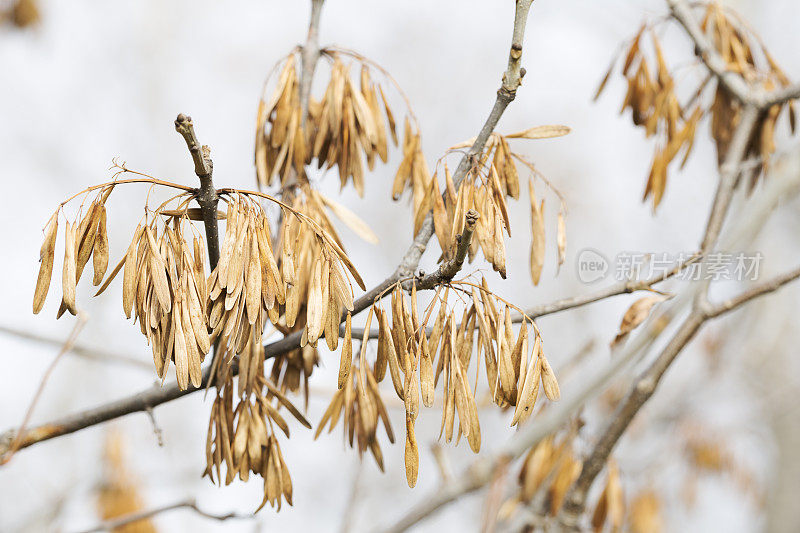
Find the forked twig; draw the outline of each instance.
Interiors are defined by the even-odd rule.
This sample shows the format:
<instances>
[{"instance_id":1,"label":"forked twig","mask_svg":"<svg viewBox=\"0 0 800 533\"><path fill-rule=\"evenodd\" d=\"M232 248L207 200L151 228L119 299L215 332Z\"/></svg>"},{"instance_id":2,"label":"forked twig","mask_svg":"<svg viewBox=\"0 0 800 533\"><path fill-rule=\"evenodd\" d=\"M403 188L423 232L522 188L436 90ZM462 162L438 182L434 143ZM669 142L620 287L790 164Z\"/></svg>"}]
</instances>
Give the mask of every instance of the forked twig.
<instances>
[{"instance_id":1,"label":"forked twig","mask_svg":"<svg viewBox=\"0 0 800 533\"><path fill-rule=\"evenodd\" d=\"M210 513L203 510L198 506L195 500L189 500L163 506L147 510L139 511L108 520L102 522L91 528L82 531L79 533L93 533L107 531L115 531L124 526L128 525L177 509L190 509L195 513L203 517L219 521L223 521L231 519L252 519L255 517L249 514L245 515L239 514L233 512L220 515Z\"/></svg>"}]
</instances>

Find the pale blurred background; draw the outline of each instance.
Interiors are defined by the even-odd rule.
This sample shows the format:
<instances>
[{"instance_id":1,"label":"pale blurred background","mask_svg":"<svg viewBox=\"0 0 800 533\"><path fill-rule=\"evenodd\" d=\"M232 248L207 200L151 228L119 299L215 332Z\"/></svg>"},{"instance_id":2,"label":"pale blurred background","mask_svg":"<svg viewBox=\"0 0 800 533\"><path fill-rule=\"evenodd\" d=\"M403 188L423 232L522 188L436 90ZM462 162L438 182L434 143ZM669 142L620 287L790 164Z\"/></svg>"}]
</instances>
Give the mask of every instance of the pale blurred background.
<instances>
[{"instance_id":1,"label":"pale blurred background","mask_svg":"<svg viewBox=\"0 0 800 533\"><path fill-rule=\"evenodd\" d=\"M256 106L266 74L307 32L309 1L160 1L40 0L41 22L28 29L0 26L0 168L6 199L1 215L3 301L0 326L63 341L75 323L71 316L56 322L57 281L41 316L30 314L42 228L58 202L89 185L109 180L111 159L117 156L132 168L193 186L196 181L185 145L171 124L179 111L192 115L201 141L211 146L217 186L255 187L252 157ZM537 0L531 10L523 57L525 82L497 129L506 133L541 124L568 124L573 132L564 138L515 144L563 193L567 201L567 261L556 278L554 237L550 238L542 282L535 288L528 277L529 215L526 198L512 205L515 239L508 242L509 279L490 278L497 292L524 307L594 290L577 280L574 260L581 248L592 247L611 257L624 249L676 253L697 247L716 182L716 157L704 123L686 171L672 174L658 213L640 201L654 145L618 111L626 85L615 76L597 104L590 100L613 54L646 18L666 13L664 1ZM800 382L796 357L799 287L792 286L710 326L690 345L616 453L628 497L649 486L659 489L667 532L758 531L765 526L770 505L781 501L767 492L779 482L786 502L798 495L798 476L784 475L800 463L796 395ZM327 0L321 17L320 42L355 49L386 67L405 90L420 121L425 154L432 164L448 147L475 135L490 109L506 62L514 10L513 0L457 0L386 2ZM260 477L219 489L201 478L209 403L196 394L155 409L164 444L160 448L147 415L141 413L25 449L0 471L0 531L77 531L97 524L96 493L102 478L103 443L112 427L124 435L128 462L148 508L194 497L209 513L252 512L263 497ZM352 532L387 525L440 484L440 476L428 447L438 434L440 411L424 410L417 425L422 460L419 481L412 491L405 483L402 442L383 446L388 471L383 475L368 457L360 470L358 454L342 444L341 427L313 442L313 433L296 425L282 447L294 484L294 505L276 513L267 506L252 520L216 522L179 509L154 520L160 531L342 531L346 508ZM133 393L155 382L150 351L138 329L123 318L119 282L95 300L85 280L79 288L79 303L90 316L78 344L137 359L142 365L65 356L53 374L34 415L34 424ZM391 181L399 161L395 152L389 163L368 176L363 200L348 187L340 198L378 233L380 245L366 245L342 227L351 257L370 287L391 272L412 239L410 207L390 200ZM635 297L626 296L538 320L555 369L593 340L585 369L603 364L621 316ZM0 334L0 432L19 423L57 346ZM795 0L730 2L764 39L769 50L792 79L800 80L800 10ZM763 273L777 273L797 265L798 202L786 193L783 204L748 249L764 252ZM123 253L140 214L146 187L132 186L114 193L108 207L112 264ZM699 474L680 449L688 426L721 444L734 460L737 473ZM477 531L485 495L479 493L463 499L417 527L417 531ZM316 425L335 386L338 355L325 354L313 376L309 418ZM508 416L489 408L481 413L484 454L513 437ZM674 25L665 35L665 48L675 66L691 60L692 49ZM597 401L585 412L589 423L580 442L590 442L606 412ZM445 449L457 473L474 458L466 445ZM769 179L797 181L799 166L789 155ZM778 152L790 154L798 148L781 123ZM556 199L547 199L548 236L554 236ZM438 252L434 243L420 267L432 271ZM395 432L403 432L402 408L392 410ZM581 371L561 381L562 390L578 384ZM329 193L339 190L335 175L320 185ZM751 477L744 490L736 477Z\"/></svg>"}]
</instances>

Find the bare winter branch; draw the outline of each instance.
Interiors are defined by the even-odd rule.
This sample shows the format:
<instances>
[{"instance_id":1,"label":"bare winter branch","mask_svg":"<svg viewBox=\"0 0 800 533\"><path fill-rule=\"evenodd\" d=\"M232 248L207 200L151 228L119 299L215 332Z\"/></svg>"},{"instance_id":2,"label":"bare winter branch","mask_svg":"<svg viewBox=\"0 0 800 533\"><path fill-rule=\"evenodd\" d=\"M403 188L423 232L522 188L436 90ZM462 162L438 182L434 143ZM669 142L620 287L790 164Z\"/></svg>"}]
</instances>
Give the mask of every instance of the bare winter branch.
<instances>
[{"instance_id":1,"label":"bare winter branch","mask_svg":"<svg viewBox=\"0 0 800 533\"><path fill-rule=\"evenodd\" d=\"M230 519L252 519L253 515L248 514L244 515L231 512L226 514L215 514L207 512L201 509L194 500L189 500L169 505L158 507L151 509L132 513L116 518L105 521L91 528L82 531L79 533L93 533L107 531L115 531L124 526L132 524L173 510L182 509L188 509L203 517L219 521L224 521Z\"/></svg>"}]
</instances>

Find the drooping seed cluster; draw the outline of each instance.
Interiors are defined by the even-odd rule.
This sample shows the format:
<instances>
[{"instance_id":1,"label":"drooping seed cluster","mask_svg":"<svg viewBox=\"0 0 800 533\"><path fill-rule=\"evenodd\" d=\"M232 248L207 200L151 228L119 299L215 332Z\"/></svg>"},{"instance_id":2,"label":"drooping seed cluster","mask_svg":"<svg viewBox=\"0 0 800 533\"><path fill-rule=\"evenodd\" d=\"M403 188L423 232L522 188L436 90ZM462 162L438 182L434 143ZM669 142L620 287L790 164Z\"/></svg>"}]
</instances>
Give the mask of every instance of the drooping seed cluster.
<instances>
[{"instance_id":1,"label":"drooping seed cluster","mask_svg":"<svg viewBox=\"0 0 800 533\"><path fill-rule=\"evenodd\" d=\"M228 205L226 230L217 267L209 277L209 324L218 347L215 369L218 393L212 412L207 441L207 474L220 480L221 463L227 465L226 484L238 476L245 481L250 472L260 474L264 480L264 502L280 509L282 498L291 504L291 480L273 429L276 424L288 437L289 429L278 408L284 407L305 426L312 427L284 394L287 389L296 390L304 376L307 402L307 379L318 359L316 344L322 335L332 350L338 346L341 309L353 310L353 294L346 272L350 272L363 290L363 282L337 241L326 229L330 222L324 214L311 216L305 200L296 199L290 204L283 203L283 220L275 245L279 253L273 252L273 241L267 216L260 204L246 194L226 193L224 197ZM270 378L265 376L262 334L267 321L284 334L302 330L301 347L275 358ZM231 369L234 361L238 362L239 379L235 395Z\"/></svg>"},{"instance_id":2,"label":"drooping seed cluster","mask_svg":"<svg viewBox=\"0 0 800 533\"><path fill-rule=\"evenodd\" d=\"M184 390L190 383L199 388L202 378L201 364L211 347L207 316L207 292L205 268L205 248L201 237L195 234L192 248L184 237L182 219L174 216L172 228L168 222L161 223L157 216L150 221L139 225L124 258L123 287L123 307L126 317L137 320L152 349L157 375L163 379L166 375L170 361L174 362L178 384Z\"/></svg>"},{"instance_id":3,"label":"drooping seed cluster","mask_svg":"<svg viewBox=\"0 0 800 533\"><path fill-rule=\"evenodd\" d=\"M91 256L93 263L93 285L100 285L108 267L109 245L106 224L106 211L105 204L113 188L113 184L100 188L95 198L85 212L80 220L65 223L65 251L62 274L62 299L56 318L61 317L66 310L73 315L77 314L76 287ZM33 301L33 311L36 315L41 311L48 293L54 265L55 246L58 230L58 220L62 204L51 217L45 227L43 243L40 250L40 266Z\"/></svg>"},{"instance_id":4,"label":"drooping seed cluster","mask_svg":"<svg viewBox=\"0 0 800 533\"><path fill-rule=\"evenodd\" d=\"M275 383L283 390L296 391L303 383L307 399L308 395L307 381L319 359L316 347L319 338L324 337L329 350L336 350L339 342L339 324L343 310L352 311L352 291L340 264L329 260L331 254L325 252L314 234L295 224L289 223L283 225L278 235L277 246L284 251L278 258L278 269L292 271L292 286L287 293L293 300L291 311L287 311L285 319L274 325L283 335L303 330L302 346L279 356L273 360L271 374ZM295 211L312 220L323 229L340 250L341 241L325 208L332 206L331 211L362 235L369 236L364 231L365 225L359 230L359 219L347 210L329 200L316 191L305 189L305 194L285 194L284 199Z\"/></svg>"},{"instance_id":5,"label":"drooping seed cluster","mask_svg":"<svg viewBox=\"0 0 800 533\"><path fill-rule=\"evenodd\" d=\"M353 363L350 315L346 317L344 341L340 359L339 388L319 425L329 422L331 429L335 426L341 411L345 412L345 431L358 436L359 449L363 452L368 446L381 464L376 432L378 418L382 418L391 442L393 437L377 386L389 373L396 394L404 403L406 414L405 462L408 484L413 487L417 479L419 463L415 426L421 405L432 407L440 377L443 382L442 416L440 436L451 442L457 427L457 441L464 435L474 453L480 450L481 434L474 384L470 385L468 372L474 351L476 372L480 372L481 360L485 365L489 391L494 403L504 408L515 406L512 425L523 423L532 413L541 383L549 400L558 400L560 396L557 380L541 348L541 338L534 323L524 320L515 341L509 306L498 312L494 297L483 280L482 285L453 281L447 288L438 290L432 303L422 313L418 309L416 285L412 283L408 299L400 283L392 289L390 310L374 304L367 318L358 365ZM367 340L373 318L377 321L378 339L377 354L371 369L366 362ZM461 318L457 320L455 310L447 306L450 291L459 291L459 297L467 296ZM431 329L426 327L437 304L438 310ZM529 354L528 347L529 329L534 336L533 347Z\"/></svg>"},{"instance_id":6,"label":"drooping seed cluster","mask_svg":"<svg viewBox=\"0 0 800 533\"><path fill-rule=\"evenodd\" d=\"M394 443L395 439L386 407L383 402L373 370L368 366L351 366L352 372L346 376L341 388L337 390L317 426L315 440L328 424L329 432L334 429L341 417L346 440L351 447L357 446L359 453L363 455L366 450L370 451L380 469L384 470L383 454L376 436L379 421L382 423L390 443ZM346 339L343 351L347 350L350 346Z\"/></svg>"},{"instance_id":7,"label":"drooping seed cluster","mask_svg":"<svg viewBox=\"0 0 800 533\"><path fill-rule=\"evenodd\" d=\"M338 326L342 308L352 309L352 290L345 272L349 271L363 288L363 282L338 244L310 217L299 219L303 214L287 205L279 238L280 255L274 254L268 219L261 205L241 193L228 198L227 227L219 262L209 279L210 316L209 324L213 330L212 339L219 342L218 366L240 353L251 339L260 341L267 319L277 328L290 332L297 322L298 314L303 312L303 345L314 346L323 333L329 346L334 350L338 342ZM219 368L214 371L224 380Z\"/></svg>"},{"instance_id":8,"label":"drooping seed cluster","mask_svg":"<svg viewBox=\"0 0 800 533\"><path fill-rule=\"evenodd\" d=\"M262 476L264 483L264 497L259 509L268 503L279 510L283 500L292 505L292 483L288 468L283 458L275 431L275 425L289 438L289 425L279 411L279 407L283 406L306 427L311 428L310 424L290 401L261 374L257 374L244 398L235 393L231 377L219 388L212 408L206 443L207 467L203 475L220 484L222 483L222 464L226 465L225 484L230 484L237 476L243 481L247 481L251 472ZM254 362L259 355L263 359L263 347L260 342L249 342L246 351Z\"/></svg>"},{"instance_id":9,"label":"drooping seed cluster","mask_svg":"<svg viewBox=\"0 0 800 533\"><path fill-rule=\"evenodd\" d=\"M392 197L395 201L399 200L406 189L410 189L412 193L413 212L415 216L415 224L414 235L419 230L417 220L421 205L430 187L431 179L430 171L422 151L420 130L413 126L407 116L404 123L404 130L402 150L402 159L395 176L392 187ZM423 215L431 209L430 205Z\"/></svg>"},{"instance_id":10,"label":"drooping seed cluster","mask_svg":"<svg viewBox=\"0 0 800 533\"><path fill-rule=\"evenodd\" d=\"M221 246L219 263L208 279L210 305L209 322L213 338L218 344L217 365L231 360L234 355L244 353L245 346L252 340L259 343L268 315L274 323L279 319L279 306L286 302L286 291L284 279L278 268L272 248L269 223L259 204L244 196L234 195L228 202L225 237ZM224 369L214 368L215 372L220 379L225 380Z\"/></svg>"},{"instance_id":11,"label":"drooping seed cluster","mask_svg":"<svg viewBox=\"0 0 800 533\"><path fill-rule=\"evenodd\" d=\"M415 233L421 226L425 215L432 209L435 230L444 258L449 258L455 252L456 236L463 232L465 213L470 209L476 210L480 216L469 252L469 261L473 261L479 249L485 258L502 277L506 277L506 253L503 233L510 237L511 233L509 210L506 198L519 199L520 193L519 174L514 159L518 160L555 191L561 202L558 218L558 266L563 263L566 249L565 208L559 192L552 187L525 158L510 150L508 139L543 139L566 135L571 130L564 126L538 126L520 132L504 135L493 133L487 141L485 151L468 172L466 178L457 190L446 164L444 198L440 196L436 175L429 183L426 196L416 212ZM544 199L540 205L535 198L532 178L529 182L532 230L530 270L533 283L539 283L545 255ZM472 140L453 146L450 150L458 150L472 146Z\"/></svg>"},{"instance_id":12,"label":"drooping seed cluster","mask_svg":"<svg viewBox=\"0 0 800 533\"><path fill-rule=\"evenodd\" d=\"M653 159L643 199L652 195L654 210L661 201L667 183L667 168L682 151L681 169L691 154L698 122L707 115L711 114L711 134L716 144L719 163L724 161L735 129L740 121L743 110L742 104L713 76L707 75L694 86L680 87L670 72L653 25L643 24L627 49L621 72L629 84L622 106L622 112L630 107L634 124L643 127L648 137L655 136L659 138ZM736 15L726 10L716 1L697 5L704 10L701 26L716 51L726 63L726 70L740 74L747 81L761 86L766 90L789 86L791 82L760 41ZM749 139L745 158L758 158L759 164L750 172L751 186L763 174L775 149L774 137L777 119L783 109L787 109L791 130L795 129L794 103L790 101L783 105L775 105L761 115L754 135ZM651 38L652 52L655 57L655 67L650 66L645 48L648 34ZM598 88L596 97L600 95L615 66L615 60ZM679 94L692 94L687 103L681 104ZM713 98L703 97L713 90Z\"/></svg>"},{"instance_id":13,"label":"drooping seed cluster","mask_svg":"<svg viewBox=\"0 0 800 533\"><path fill-rule=\"evenodd\" d=\"M532 507L544 516L555 516L561 508L568 490L581 472L582 464L574 449L574 441L576 433L574 428L559 437L551 435L541 441L530 449L524 459L518 475L518 491L504 503L500 512L500 520L508 520L523 505ZM615 504L620 502L615 500Z\"/></svg>"},{"instance_id":14,"label":"drooping seed cluster","mask_svg":"<svg viewBox=\"0 0 800 533\"><path fill-rule=\"evenodd\" d=\"M376 157L385 163L388 156L387 124L393 143L397 144L396 123L382 87L371 79L369 67L366 62L361 62L359 87L351 79L349 69L334 51L323 51L324 56L332 60L328 85L321 101L310 96L305 127L302 122L296 54L292 54L286 60L273 93L268 101L261 100L257 120L255 157L258 181L263 186L270 186L278 177L282 186L291 185L294 177L299 177L301 182L306 178L306 166L316 160L318 168L338 168L342 188L351 180L359 195L364 195L364 158L369 170L373 170Z\"/></svg>"},{"instance_id":15,"label":"drooping seed cluster","mask_svg":"<svg viewBox=\"0 0 800 533\"><path fill-rule=\"evenodd\" d=\"M569 489L580 474L583 465L574 448L576 432L574 422L572 428L560 435L550 435L530 448L524 459L517 477L518 489L501 507L497 517L502 521L508 521L523 507L533 508L542 516L556 516L561 509ZM626 502L619 469L614 459L608 459L606 468L605 482L591 512L591 526L594 531L619 531L626 529L642 533L661 530L656 510L648 508L650 502L638 501L644 494L637 495L628 506Z\"/></svg>"}]
</instances>

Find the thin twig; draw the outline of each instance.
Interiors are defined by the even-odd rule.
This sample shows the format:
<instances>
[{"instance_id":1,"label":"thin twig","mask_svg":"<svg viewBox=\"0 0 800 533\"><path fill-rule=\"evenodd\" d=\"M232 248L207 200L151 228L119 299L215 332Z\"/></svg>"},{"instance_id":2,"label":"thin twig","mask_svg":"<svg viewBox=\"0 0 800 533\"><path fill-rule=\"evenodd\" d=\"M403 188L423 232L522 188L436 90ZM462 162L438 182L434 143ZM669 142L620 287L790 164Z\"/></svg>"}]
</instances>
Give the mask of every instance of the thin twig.
<instances>
[{"instance_id":1,"label":"thin twig","mask_svg":"<svg viewBox=\"0 0 800 533\"><path fill-rule=\"evenodd\" d=\"M751 287L735 297L715 305L708 309L706 313L709 318L713 318L737 308L753 299L767 294L776 291L784 285L800 277L800 267Z\"/></svg>"},{"instance_id":2,"label":"thin twig","mask_svg":"<svg viewBox=\"0 0 800 533\"><path fill-rule=\"evenodd\" d=\"M213 184L213 163L210 157L210 149L206 146L201 147L195 132L191 117L180 113L175 120L175 127L185 140L195 165L195 172L199 179L201 185L196 196L196 200L200 207L205 228L210 266L212 270L216 267L219 257L219 243L217 217L218 196Z\"/></svg>"},{"instance_id":3,"label":"thin twig","mask_svg":"<svg viewBox=\"0 0 800 533\"><path fill-rule=\"evenodd\" d=\"M302 112L302 120L301 124L304 126L307 118L310 92L316 65L320 55L319 39L318 37L321 11L325 0L311 0L311 12L308 33L306 42L302 49L301 53L302 69L300 79L300 85L299 94Z\"/></svg>"},{"instance_id":4,"label":"thin twig","mask_svg":"<svg viewBox=\"0 0 800 533\"><path fill-rule=\"evenodd\" d=\"M353 475L350 494L343 515L342 523L340 529L340 533L349 533L353 528L353 524L360 498L360 494L361 478L363 474L364 466L364 462L359 459Z\"/></svg>"},{"instance_id":5,"label":"thin twig","mask_svg":"<svg viewBox=\"0 0 800 533\"><path fill-rule=\"evenodd\" d=\"M156 437L159 447L164 447L163 436L163 432L157 422L153 409L148 407L145 411L149 418L151 423L154 434Z\"/></svg>"},{"instance_id":6,"label":"thin twig","mask_svg":"<svg viewBox=\"0 0 800 533\"><path fill-rule=\"evenodd\" d=\"M779 105L791 100L800 98L800 84L797 84L790 86L768 92L763 98L761 104L763 108L768 108L774 105Z\"/></svg>"},{"instance_id":7,"label":"thin twig","mask_svg":"<svg viewBox=\"0 0 800 533\"><path fill-rule=\"evenodd\" d=\"M84 312L79 310L76 323L67 339L47 369L42 377L39 385L20 425L13 437L4 435L0 437L0 466L8 463L15 453L22 446L21 437L24 433L29 423L35 408L43 392L47 382L50 376L63 355L71 349L77 337L87 321L88 317ZM7 447L3 445L7 440L9 443Z\"/></svg>"},{"instance_id":8,"label":"thin twig","mask_svg":"<svg viewBox=\"0 0 800 533\"><path fill-rule=\"evenodd\" d=\"M149 371L152 371L152 365L144 361L132 356L114 354L79 344L74 344L67 354L75 355L86 359L90 361L94 361L106 363L112 363L125 364ZM0 325L0 333L17 337L22 339L59 347L63 345L63 340L45 336L33 332L20 330L11 327Z\"/></svg>"},{"instance_id":9,"label":"thin twig","mask_svg":"<svg viewBox=\"0 0 800 533\"><path fill-rule=\"evenodd\" d=\"M249 514L238 514L233 512L221 515L209 513L200 509L193 499L173 504L142 511L139 511L101 522L101 523L89 529L83 530L79 533L93 533L107 531L114 531L123 526L131 524L167 512L178 509L189 509L203 517L219 521L224 521L230 519L253 519L255 515Z\"/></svg>"},{"instance_id":10,"label":"thin twig","mask_svg":"<svg viewBox=\"0 0 800 533\"><path fill-rule=\"evenodd\" d=\"M731 201L737 179L741 171L740 166L745 156L747 148L758 118L758 111L755 107L747 106L742 113L741 119L735 131L725 159L720 168L720 179L700 250L703 254L710 252L716 243Z\"/></svg>"}]
</instances>

